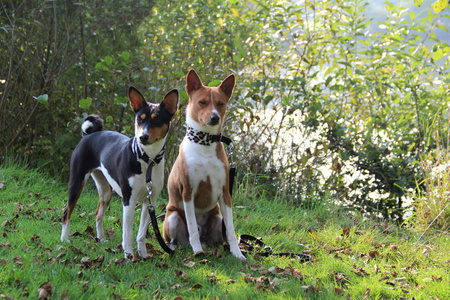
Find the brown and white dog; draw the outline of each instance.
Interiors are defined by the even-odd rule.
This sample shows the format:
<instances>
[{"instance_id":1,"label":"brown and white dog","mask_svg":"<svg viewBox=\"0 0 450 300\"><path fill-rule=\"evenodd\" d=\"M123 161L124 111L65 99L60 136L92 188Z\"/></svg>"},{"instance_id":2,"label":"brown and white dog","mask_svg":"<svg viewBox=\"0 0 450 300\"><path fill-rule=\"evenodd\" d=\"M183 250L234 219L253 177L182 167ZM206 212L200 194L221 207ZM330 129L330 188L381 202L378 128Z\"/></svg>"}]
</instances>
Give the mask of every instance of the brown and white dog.
<instances>
[{"instance_id":1,"label":"brown and white dog","mask_svg":"<svg viewBox=\"0 0 450 300\"><path fill-rule=\"evenodd\" d=\"M234 74L229 75L218 87L208 87L203 85L195 70L190 70L187 76L186 90L189 98L186 115L187 133L180 146L179 153L168 179L169 202L166 208L166 216L163 228L163 234L166 241L172 247L176 244L186 245L190 244L195 253L202 251L202 243L223 243L222 226L222 220L225 226L227 242L229 243L231 254L243 261L247 260L240 250L237 241L233 223L231 196L229 192L229 165L223 144L217 138L220 134L225 118L227 104L232 94L235 84L235 78Z\"/></svg>"}]
</instances>

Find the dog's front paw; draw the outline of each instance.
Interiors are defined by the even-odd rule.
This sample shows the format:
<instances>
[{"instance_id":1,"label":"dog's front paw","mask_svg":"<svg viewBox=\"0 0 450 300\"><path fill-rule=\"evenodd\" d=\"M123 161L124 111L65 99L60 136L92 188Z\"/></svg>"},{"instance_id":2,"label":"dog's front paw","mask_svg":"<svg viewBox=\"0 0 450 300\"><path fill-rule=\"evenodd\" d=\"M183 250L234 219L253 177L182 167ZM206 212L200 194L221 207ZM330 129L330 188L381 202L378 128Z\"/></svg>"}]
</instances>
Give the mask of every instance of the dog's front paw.
<instances>
[{"instance_id":1,"label":"dog's front paw","mask_svg":"<svg viewBox=\"0 0 450 300\"><path fill-rule=\"evenodd\" d=\"M239 248L238 249L234 249L234 252L232 249L231 254L234 256L239 259L243 262L245 263L247 262L247 258L243 255Z\"/></svg>"},{"instance_id":2,"label":"dog's front paw","mask_svg":"<svg viewBox=\"0 0 450 300\"><path fill-rule=\"evenodd\" d=\"M138 253L139 257L143 258L144 259L148 257L149 256L146 250L138 250Z\"/></svg>"},{"instance_id":3,"label":"dog's front paw","mask_svg":"<svg viewBox=\"0 0 450 300\"><path fill-rule=\"evenodd\" d=\"M63 236L63 234L60 238L60 240L63 244L65 242L66 243L70 243L70 241L68 237L69 236Z\"/></svg>"},{"instance_id":4,"label":"dog's front paw","mask_svg":"<svg viewBox=\"0 0 450 300\"><path fill-rule=\"evenodd\" d=\"M145 243L142 243L138 241L137 244L137 253L139 256L139 257L143 258L147 258L148 256L148 255Z\"/></svg>"},{"instance_id":5,"label":"dog's front paw","mask_svg":"<svg viewBox=\"0 0 450 300\"><path fill-rule=\"evenodd\" d=\"M132 253L128 253L124 252L124 255L125 259L126 259L134 263L139 261L139 259Z\"/></svg>"},{"instance_id":6,"label":"dog's front paw","mask_svg":"<svg viewBox=\"0 0 450 300\"><path fill-rule=\"evenodd\" d=\"M201 246L195 246L197 247L192 246L194 254L199 252L203 252L203 250Z\"/></svg>"}]
</instances>

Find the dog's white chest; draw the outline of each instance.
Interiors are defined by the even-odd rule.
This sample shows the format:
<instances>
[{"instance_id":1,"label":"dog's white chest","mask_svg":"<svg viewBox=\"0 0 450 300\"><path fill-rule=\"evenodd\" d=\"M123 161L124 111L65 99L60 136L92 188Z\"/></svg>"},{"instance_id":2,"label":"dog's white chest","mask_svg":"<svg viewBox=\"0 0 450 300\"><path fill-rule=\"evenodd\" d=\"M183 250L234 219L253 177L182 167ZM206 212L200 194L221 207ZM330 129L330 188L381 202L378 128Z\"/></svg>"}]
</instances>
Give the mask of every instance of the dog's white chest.
<instances>
[{"instance_id":1,"label":"dog's white chest","mask_svg":"<svg viewBox=\"0 0 450 300\"><path fill-rule=\"evenodd\" d=\"M196 195L198 189L201 182L209 182L211 187L211 203L206 207L202 209L196 208L196 212L208 211L214 207L223 193L223 188L226 183L226 173L224 163L217 157L216 150L216 145L214 144L210 146L204 146L191 142L184 142L183 149L189 175L189 180L192 190L193 195Z\"/></svg>"}]
</instances>

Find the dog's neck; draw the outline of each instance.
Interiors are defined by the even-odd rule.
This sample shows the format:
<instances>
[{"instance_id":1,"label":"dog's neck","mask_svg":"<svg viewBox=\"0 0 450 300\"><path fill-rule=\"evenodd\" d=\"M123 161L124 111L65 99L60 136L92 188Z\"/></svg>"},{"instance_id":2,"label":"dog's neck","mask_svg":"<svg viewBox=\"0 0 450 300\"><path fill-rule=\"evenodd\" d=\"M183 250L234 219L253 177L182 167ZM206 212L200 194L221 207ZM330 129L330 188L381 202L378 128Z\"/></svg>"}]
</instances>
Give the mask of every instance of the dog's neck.
<instances>
[{"instance_id":1,"label":"dog's neck","mask_svg":"<svg viewBox=\"0 0 450 300\"><path fill-rule=\"evenodd\" d=\"M139 142L137 137L133 137L131 144L131 149L137 160L141 159L148 164L153 161L157 164L161 161L164 155L166 146L165 142L166 138L165 137L161 140L157 142L150 145L143 145Z\"/></svg>"}]
</instances>

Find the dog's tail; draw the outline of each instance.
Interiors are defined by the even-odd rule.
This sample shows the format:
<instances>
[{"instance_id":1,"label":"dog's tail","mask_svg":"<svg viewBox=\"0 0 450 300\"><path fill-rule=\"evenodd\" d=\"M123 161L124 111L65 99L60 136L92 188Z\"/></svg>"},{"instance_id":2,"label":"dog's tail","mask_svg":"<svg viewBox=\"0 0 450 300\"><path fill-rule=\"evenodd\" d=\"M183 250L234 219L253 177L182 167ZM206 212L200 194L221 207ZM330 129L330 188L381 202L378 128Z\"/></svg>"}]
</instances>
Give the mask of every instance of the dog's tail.
<instances>
[{"instance_id":1,"label":"dog's tail","mask_svg":"<svg viewBox=\"0 0 450 300\"><path fill-rule=\"evenodd\" d=\"M97 115L92 114L88 116L82 124L81 127L84 136L85 135L90 134L94 132L101 131L103 128L103 120Z\"/></svg>"}]
</instances>

